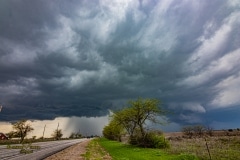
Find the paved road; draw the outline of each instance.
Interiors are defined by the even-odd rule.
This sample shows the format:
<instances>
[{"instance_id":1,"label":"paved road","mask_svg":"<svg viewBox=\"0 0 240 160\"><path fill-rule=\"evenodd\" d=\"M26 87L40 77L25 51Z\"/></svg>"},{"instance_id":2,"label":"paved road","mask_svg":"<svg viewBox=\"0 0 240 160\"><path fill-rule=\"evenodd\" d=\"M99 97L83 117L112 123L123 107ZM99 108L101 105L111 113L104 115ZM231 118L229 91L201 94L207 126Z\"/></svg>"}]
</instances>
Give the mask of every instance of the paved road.
<instances>
[{"instance_id":1,"label":"paved road","mask_svg":"<svg viewBox=\"0 0 240 160\"><path fill-rule=\"evenodd\" d=\"M20 149L8 149L6 145L0 146L0 160L41 160L64 149L78 143L80 143L86 140L87 139L76 139L74 140L66 140L56 141L44 142L32 143L31 146L38 146L41 148L39 149L33 149L33 153L27 154L22 154L20 153ZM17 145L13 145L11 146L15 146Z\"/></svg>"}]
</instances>

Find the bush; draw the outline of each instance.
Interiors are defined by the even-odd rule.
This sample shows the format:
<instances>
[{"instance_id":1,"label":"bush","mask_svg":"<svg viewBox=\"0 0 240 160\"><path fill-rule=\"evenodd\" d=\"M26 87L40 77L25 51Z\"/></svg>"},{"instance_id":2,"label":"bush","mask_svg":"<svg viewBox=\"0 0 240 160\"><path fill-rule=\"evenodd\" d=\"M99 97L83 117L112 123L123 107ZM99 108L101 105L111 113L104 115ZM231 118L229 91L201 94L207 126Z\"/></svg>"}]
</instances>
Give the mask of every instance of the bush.
<instances>
[{"instance_id":1,"label":"bush","mask_svg":"<svg viewBox=\"0 0 240 160\"><path fill-rule=\"evenodd\" d=\"M112 128L108 125L109 126L105 126L103 130L103 136L108 139L111 140L115 140L115 137L113 133Z\"/></svg>"},{"instance_id":2,"label":"bush","mask_svg":"<svg viewBox=\"0 0 240 160\"><path fill-rule=\"evenodd\" d=\"M189 138L196 137L203 137L205 133L206 133L211 136L213 135L213 129L209 127L207 128L202 125L196 125L194 126L186 126L182 128L182 132L185 133L183 134Z\"/></svg>"},{"instance_id":3,"label":"bush","mask_svg":"<svg viewBox=\"0 0 240 160\"><path fill-rule=\"evenodd\" d=\"M163 135L160 135L154 132L148 132L145 137L142 138L138 138L137 140L137 144L140 146L150 148L169 148L170 146L169 142L167 141Z\"/></svg>"},{"instance_id":4,"label":"bush","mask_svg":"<svg viewBox=\"0 0 240 160\"><path fill-rule=\"evenodd\" d=\"M133 145L138 145L139 143L137 139L140 139L135 136L130 136L129 141L130 144Z\"/></svg>"},{"instance_id":5,"label":"bush","mask_svg":"<svg viewBox=\"0 0 240 160\"><path fill-rule=\"evenodd\" d=\"M116 122L112 121L108 124L110 125L108 125L103 128L103 132L102 132L105 138L109 139L110 140L114 140L121 141L121 134L123 133L123 129L121 125L118 125L114 123Z\"/></svg>"},{"instance_id":6,"label":"bush","mask_svg":"<svg viewBox=\"0 0 240 160\"><path fill-rule=\"evenodd\" d=\"M63 136L62 131L61 129L57 129L53 131L55 132L52 133L52 137L56 139L56 140L60 140L62 136Z\"/></svg>"},{"instance_id":7,"label":"bush","mask_svg":"<svg viewBox=\"0 0 240 160\"><path fill-rule=\"evenodd\" d=\"M194 134L193 127L191 126L186 126L182 128L182 132L185 133L183 134L190 138L192 138L192 137Z\"/></svg>"}]
</instances>

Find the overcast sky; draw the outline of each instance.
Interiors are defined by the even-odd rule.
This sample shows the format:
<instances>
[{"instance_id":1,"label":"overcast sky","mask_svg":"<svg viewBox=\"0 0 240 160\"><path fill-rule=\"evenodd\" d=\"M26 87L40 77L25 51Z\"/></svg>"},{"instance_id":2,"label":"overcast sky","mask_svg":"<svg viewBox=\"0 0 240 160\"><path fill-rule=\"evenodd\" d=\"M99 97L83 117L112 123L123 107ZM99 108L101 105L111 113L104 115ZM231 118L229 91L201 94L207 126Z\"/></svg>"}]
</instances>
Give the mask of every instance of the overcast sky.
<instances>
[{"instance_id":1,"label":"overcast sky","mask_svg":"<svg viewBox=\"0 0 240 160\"><path fill-rule=\"evenodd\" d=\"M161 100L165 108L172 110L176 114L168 116L171 122L182 125L200 123L222 128L239 127L240 117L240 17L240 0L90 0L0 0L0 103L3 107L0 116L0 121L10 121L22 119L36 119L41 120L54 119L58 117L86 116L93 117L106 115L109 109L120 109L128 99L144 98L157 98Z\"/></svg>"}]
</instances>

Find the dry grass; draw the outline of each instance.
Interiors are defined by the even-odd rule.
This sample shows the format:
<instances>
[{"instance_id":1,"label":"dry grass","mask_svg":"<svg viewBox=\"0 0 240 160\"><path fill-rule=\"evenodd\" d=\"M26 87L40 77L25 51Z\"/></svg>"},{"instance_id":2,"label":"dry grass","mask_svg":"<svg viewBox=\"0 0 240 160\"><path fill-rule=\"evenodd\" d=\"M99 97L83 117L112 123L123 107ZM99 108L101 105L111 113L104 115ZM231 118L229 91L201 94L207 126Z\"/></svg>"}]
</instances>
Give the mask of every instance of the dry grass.
<instances>
[{"instance_id":1,"label":"dry grass","mask_svg":"<svg viewBox=\"0 0 240 160\"><path fill-rule=\"evenodd\" d=\"M240 136L224 136L218 137L214 136L216 137L198 138L194 138L190 139L177 137L170 140L171 148L167 151L172 154L178 154L183 153L194 154L200 158L200 159L205 160L210 159L210 155L212 160L239 160L240 154L240 149L239 151L240 145ZM209 153L207 148L207 147L209 148Z\"/></svg>"}]
</instances>

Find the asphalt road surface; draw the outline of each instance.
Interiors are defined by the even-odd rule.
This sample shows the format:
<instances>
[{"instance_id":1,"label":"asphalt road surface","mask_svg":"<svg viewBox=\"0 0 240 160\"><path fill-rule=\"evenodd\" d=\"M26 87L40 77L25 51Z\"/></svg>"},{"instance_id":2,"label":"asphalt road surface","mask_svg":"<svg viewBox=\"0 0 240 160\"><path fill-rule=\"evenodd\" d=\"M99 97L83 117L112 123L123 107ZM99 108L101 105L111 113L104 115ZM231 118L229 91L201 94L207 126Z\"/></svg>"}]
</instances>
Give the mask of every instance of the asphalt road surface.
<instances>
[{"instance_id":1,"label":"asphalt road surface","mask_svg":"<svg viewBox=\"0 0 240 160\"><path fill-rule=\"evenodd\" d=\"M32 151L32 153L25 154L20 152L21 149L15 146L23 146L21 145L13 145L15 144L8 146L6 145L0 146L0 160L41 160L64 149L78 143L80 143L86 140L87 139L75 139L73 140L67 140L55 141L43 142L33 143L30 145L25 144L25 147L27 152Z\"/></svg>"}]
</instances>

